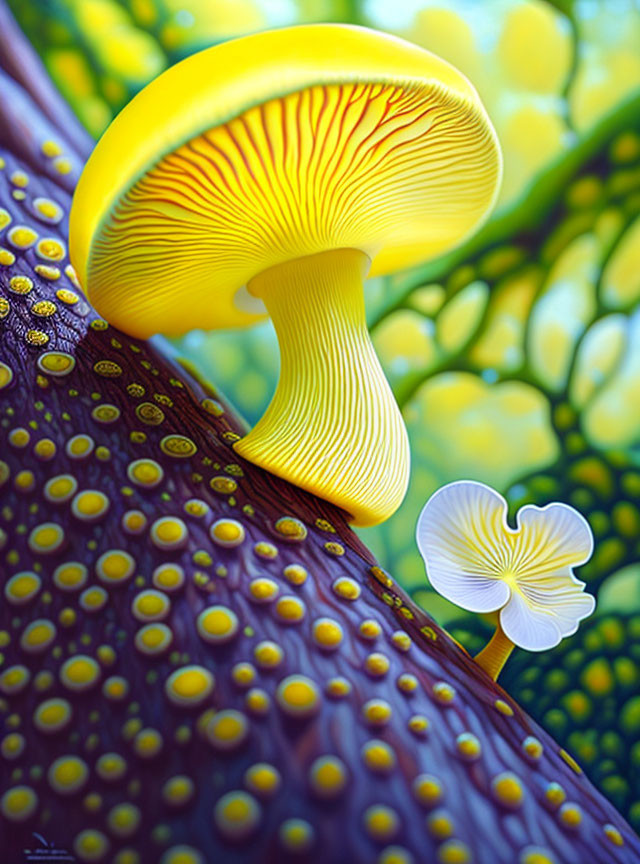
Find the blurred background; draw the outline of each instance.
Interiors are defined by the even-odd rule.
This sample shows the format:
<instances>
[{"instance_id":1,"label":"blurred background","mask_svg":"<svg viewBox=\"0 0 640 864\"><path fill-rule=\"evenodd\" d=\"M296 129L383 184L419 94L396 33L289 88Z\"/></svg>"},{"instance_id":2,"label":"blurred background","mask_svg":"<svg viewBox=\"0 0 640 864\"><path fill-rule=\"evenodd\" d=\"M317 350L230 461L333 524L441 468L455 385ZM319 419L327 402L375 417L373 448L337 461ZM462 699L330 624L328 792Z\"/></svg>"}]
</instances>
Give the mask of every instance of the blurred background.
<instances>
[{"instance_id":1,"label":"blurred background","mask_svg":"<svg viewBox=\"0 0 640 864\"><path fill-rule=\"evenodd\" d=\"M91 134L96 138L131 97L162 70L191 53L227 39L266 28L320 21L356 23L395 33L437 53L461 69L476 86L495 125L504 153L504 181L495 214L481 232L463 247L423 268L367 284L367 312L374 344L405 416L412 444L412 481L404 506L386 524L360 532L384 566L473 653L492 633L491 623L463 613L430 590L413 538L417 515L437 486L461 477L485 481L505 494L513 512L523 503L570 502L588 517L597 540L595 556L579 573L599 599L596 614L558 648L539 656L516 651L500 682L575 755L605 793L640 830L640 4L637 0L367 0L10 0L14 12L60 90ZM189 334L175 345L253 424L264 411L278 379L278 349L270 324L247 331Z\"/></svg>"}]
</instances>

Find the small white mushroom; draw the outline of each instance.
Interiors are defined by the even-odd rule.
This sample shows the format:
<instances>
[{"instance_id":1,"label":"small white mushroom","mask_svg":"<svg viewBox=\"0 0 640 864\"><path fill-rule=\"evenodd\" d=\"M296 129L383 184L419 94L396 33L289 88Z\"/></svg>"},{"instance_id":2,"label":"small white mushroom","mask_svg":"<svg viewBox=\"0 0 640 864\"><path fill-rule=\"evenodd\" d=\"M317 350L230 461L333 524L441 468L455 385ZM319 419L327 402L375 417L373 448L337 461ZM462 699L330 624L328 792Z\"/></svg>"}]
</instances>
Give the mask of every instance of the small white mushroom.
<instances>
[{"instance_id":1,"label":"small white mushroom","mask_svg":"<svg viewBox=\"0 0 640 864\"><path fill-rule=\"evenodd\" d=\"M417 544L426 564L429 580L437 592L464 609L480 613L499 612L496 634L475 659L496 680L514 645L530 651L545 651L577 631L579 622L594 611L595 599L584 591L585 583L576 578L572 568L585 563L593 552L593 537L587 521L573 507L560 503L552 503L541 508L531 505L523 506L517 513L515 530L507 522L508 503L498 492L479 482L460 481L446 485L434 493L421 512L417 527Z\"/></svg>"}]
</instances>

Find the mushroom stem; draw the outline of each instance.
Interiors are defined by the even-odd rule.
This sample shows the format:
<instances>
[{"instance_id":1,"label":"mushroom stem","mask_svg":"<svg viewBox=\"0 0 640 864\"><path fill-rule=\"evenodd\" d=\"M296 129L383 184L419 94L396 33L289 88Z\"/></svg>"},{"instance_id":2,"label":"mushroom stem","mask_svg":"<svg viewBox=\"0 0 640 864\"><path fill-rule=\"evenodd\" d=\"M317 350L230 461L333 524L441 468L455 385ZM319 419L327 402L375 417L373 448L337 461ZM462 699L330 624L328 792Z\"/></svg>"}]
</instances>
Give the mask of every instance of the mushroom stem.
<instances>
[{"instance_id":1,"label":"mushroom stem","mask_svg":"<svg viewBox=\"0 0 640 864\"><path fill-rule=\"evenodd\" d=\"M475 656L475 660L487 673L496 682L514 647L514 643L507 637L498 621L496 629L492 637L485 647Z\"/></svg>"},{"instance_id":2,"label":"mushroom stem","mask_svg":"<svg viewBox=\"0 0 640 864\"><path fill-rule=\"evenodd\" d=\"M263 300L274 324L280 348L281 368L277 388L269 407L251 432L234 446L237 452L248 460L333 503L349 513L357 525L373 525L389 517L401 503L407 487L409 471L409 451L407 435L401 414L375 353L366 325L362 282L371 262L363 252L355 249L340 249L295 259L262 272L248 283L249 292Z\"/></svg>"}]
</instances>

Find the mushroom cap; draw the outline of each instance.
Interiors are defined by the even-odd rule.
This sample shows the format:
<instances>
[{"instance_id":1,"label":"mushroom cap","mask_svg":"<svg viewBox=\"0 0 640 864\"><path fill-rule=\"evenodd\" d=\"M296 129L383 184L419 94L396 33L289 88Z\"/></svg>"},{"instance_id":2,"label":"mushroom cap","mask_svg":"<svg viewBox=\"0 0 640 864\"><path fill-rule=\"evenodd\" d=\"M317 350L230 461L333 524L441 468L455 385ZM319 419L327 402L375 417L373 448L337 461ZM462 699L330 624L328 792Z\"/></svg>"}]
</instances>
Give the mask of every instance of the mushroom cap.
<instances>
[{"instance_id":1,"label":"mushroom cap","mask_svg":"<svg viewBox=\"0 0 640 864\"><path fill-rule=\"evenodd\" d=\"M78 183L71 214L69 255L97 311L125 331L144 338L157 332L180 333L195 327L245 326L256 321L265 309L244 287L256 274L285 261L335 248L359 248L373 260L371 276L406 269L459 243L491 209L500 182L501 156L495 133L474 88L456 68L423 49L392 36L358 27L330 24L301 26L264 32L215 46L185 59L156 78L123 109L100 139Z\"/></svg>"}]
</instances>

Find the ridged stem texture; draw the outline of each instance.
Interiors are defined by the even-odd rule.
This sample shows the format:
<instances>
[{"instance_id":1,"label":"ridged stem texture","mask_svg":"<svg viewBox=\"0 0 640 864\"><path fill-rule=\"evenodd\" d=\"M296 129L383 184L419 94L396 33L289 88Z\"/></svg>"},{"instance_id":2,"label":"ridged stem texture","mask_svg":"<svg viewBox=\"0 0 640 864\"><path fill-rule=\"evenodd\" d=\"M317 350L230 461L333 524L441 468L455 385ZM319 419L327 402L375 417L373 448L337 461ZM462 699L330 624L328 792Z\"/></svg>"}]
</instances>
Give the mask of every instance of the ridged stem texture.
<instances>
[{"instance_id":1,"label":"ridged stem texture","mask_svg":"<svg viewBox=\"0 0 640 864\"><path fill-rule=\"evenodd\" d=\"M396 510L405 495L409 472L409 447L404 422L371 343L366 324L362 281L370 262L365 254L354 249L342 249L304 257L267 270L251 281L249 291L263 300L275 327L280 347L281 369L277 389L267 411L254 428L235 448L242 456L277 475L336 504L349 513L356 525L369 525L385 520Z\"/></svg>"}]
</instances>

